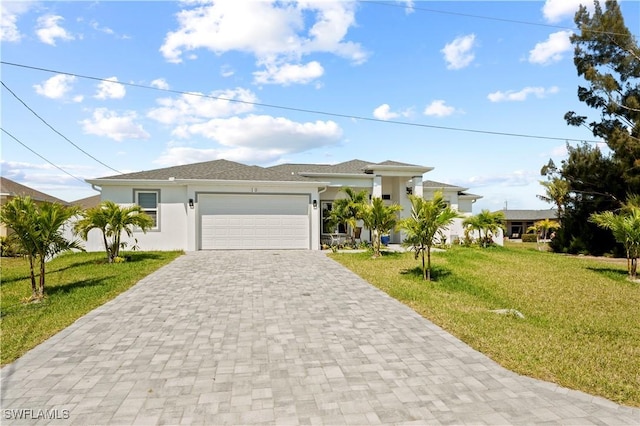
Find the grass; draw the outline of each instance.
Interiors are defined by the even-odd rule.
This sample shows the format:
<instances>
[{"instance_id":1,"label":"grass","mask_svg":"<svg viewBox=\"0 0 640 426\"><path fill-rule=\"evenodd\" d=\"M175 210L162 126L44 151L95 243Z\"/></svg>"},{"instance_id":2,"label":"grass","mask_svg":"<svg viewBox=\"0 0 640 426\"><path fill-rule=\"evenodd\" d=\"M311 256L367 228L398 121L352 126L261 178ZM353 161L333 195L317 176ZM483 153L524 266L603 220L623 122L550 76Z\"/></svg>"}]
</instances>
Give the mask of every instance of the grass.
<instances>
[{"instance_id":1,"label":"grass","mask_svg":"<svg viewBox=\"0 0 640 426\"><path fill-rule=\"evenodd\" d=\"M374 260L369 254L332 254L332 258L346 266L374 285L512 371L603 397L622 404L640 407L640 284L629 282L626 273L626 262L567 256L538 251L535 246L499 247L486 249L455 247L445 252L432 253L434 282L422 281L419 259L414 261L413 253L389 254ZM525 319L491 313L492 309L516 309L525 315Z\"/></svg>"},{"instance_id":2,"label":"grass","mask_svg":"<svg viewBox=\"0 0 640 426\"><path fill-rule=\"evenodd\" d=\"M22 258L1 258L0 309L0 365L4 365L13 361L29 350L71 324L77 319L131 287L142 278L181 255L181 252L133 252L127 254L132 259L124 263L108 264L104 253L71 253L59 256L48 263L47 267L44 302L36 303L24 303L31 294L28 261Z\"/></svg>"}]
</instances>

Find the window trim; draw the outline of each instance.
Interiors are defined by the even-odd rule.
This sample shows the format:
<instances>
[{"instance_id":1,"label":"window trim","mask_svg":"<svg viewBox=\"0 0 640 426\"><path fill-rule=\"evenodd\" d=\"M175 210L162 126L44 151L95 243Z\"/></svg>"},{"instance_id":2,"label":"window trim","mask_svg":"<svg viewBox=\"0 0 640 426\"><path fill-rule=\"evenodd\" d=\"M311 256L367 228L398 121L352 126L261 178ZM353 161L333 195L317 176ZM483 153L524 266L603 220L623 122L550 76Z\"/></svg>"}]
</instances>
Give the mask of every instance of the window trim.
<instances>
[{"instance_id":1,"label":"window trim","mask_svg":"<svg viewBox=\"0 0 640 426\"><path fill-rule=\"evenodd\" d=\"M145 213L148 211L155 211L156 216L155 225L147 231L150 232L159 232L160 230L161 216L160 212L161 196L161 189L133 189L133 204L140 206ZM144 194L147 193L152 193L156 195L156 205L155 209L146 208L146 209L141 206L139 202L139 194ZM137 227L133 230L136 232L141 232L141 230Z\"/></svg>"}]
</instances>

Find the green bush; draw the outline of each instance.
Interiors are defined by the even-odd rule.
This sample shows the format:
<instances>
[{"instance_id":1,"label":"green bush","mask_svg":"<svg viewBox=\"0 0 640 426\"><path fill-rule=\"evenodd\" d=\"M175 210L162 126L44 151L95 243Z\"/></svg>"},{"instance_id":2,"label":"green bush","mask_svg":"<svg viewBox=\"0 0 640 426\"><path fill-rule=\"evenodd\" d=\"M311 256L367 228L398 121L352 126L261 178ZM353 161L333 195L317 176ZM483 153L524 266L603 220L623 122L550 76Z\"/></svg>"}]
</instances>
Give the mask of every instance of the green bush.
<instances>
[{"instance_id":1,"label":"green bush","mask_svg":"<svg viewBox=\"0 0 640 426\"><path fill-rule=\"evenodd\" d=\"M522 242L537 242L537 234L533 233L529 233L527 234L523 234L522 237Z\"/></svg>"}]
</instances>

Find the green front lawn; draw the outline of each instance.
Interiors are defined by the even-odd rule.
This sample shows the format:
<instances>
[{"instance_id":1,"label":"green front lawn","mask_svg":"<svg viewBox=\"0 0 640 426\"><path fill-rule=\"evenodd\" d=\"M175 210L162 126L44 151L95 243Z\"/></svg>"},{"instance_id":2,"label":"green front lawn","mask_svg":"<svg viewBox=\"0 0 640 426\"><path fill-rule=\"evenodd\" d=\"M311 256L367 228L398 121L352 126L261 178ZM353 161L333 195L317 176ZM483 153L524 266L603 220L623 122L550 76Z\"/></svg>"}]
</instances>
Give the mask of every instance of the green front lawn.
<instances>
[{"instance_id":1,"label":"green front lawn","mask_svg":"<svg viewBox=\"0 0 640 426\"><path fill-rule=\"evenodd\" d=\"M31 294L28 260L21 258L1 258L0 343L0 365L4 365L13 361L29 350L71 324L77 319L131 287L142 278L181 255L181 252L134 252L126 254L132 259L124 263L112 264L106 263L106 253L72 253L59 256L47 264L45 291L46 297L41 303L24 303Z\"/></svg>"},{"instance_id":2,"label":"green front lawn","mask_svg":"<svg viewBox=\"0 0 640 426\"><path fill-rule=\"evenodd\" d=\"M422 281L419 259L414 261L413 253L389 254L373 260L370 253L331 254L332 258L346 266L374 285L512 371L604 397L622 404L640 406L640 284L627 281L626 262L565 256L523 248L494 248L484 249L455 247L445 252L433 253L434 282ZM495 309L516 309L525 315L525 319L489 312Z\"/></svg>"}]
</instances>

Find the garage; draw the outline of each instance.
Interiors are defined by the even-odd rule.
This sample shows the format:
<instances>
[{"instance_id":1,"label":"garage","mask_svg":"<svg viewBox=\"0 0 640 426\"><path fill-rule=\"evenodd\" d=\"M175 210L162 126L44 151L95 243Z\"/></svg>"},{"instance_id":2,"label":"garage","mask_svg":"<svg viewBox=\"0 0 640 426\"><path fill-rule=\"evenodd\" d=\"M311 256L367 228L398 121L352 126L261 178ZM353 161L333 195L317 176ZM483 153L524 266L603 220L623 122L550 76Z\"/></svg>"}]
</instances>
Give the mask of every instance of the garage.
<instances>
[{"instance_id":1,"label":"garage","mask_svg":"<svg viewBox=\"0 0 640 426\"><path fill-rule=\"evenodd\" d=\"M198 194L198 206L200 217L200 248L204 250L227 249L310 249L310 223L309 208L310 198L308 194Z\"/></svg>"}]
</instances>

